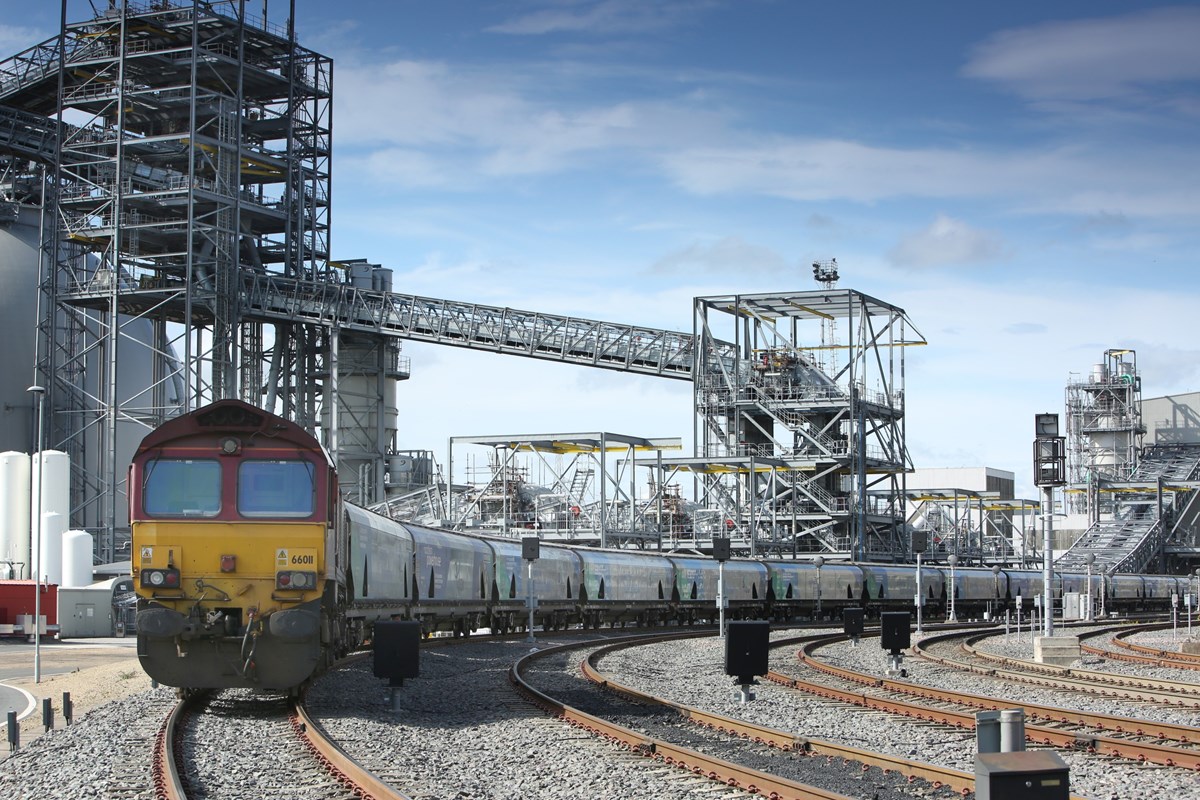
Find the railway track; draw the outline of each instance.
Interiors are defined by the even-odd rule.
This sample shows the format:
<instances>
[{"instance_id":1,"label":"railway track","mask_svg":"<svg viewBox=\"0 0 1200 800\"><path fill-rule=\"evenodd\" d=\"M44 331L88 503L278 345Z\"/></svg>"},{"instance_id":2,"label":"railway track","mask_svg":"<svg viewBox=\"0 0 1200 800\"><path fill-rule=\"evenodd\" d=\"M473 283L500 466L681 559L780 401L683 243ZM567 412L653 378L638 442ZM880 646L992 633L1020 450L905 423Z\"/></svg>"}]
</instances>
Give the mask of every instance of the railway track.
<instances>
[{"instance_id":1,"label":"railway track","mask_svg":"<svg viewBox=\"0 0 1200 800\"><path fill-rule=\"evenodd\" d=\"M803 645L798 657L804 665L842 683L833 686L828 680L819 682L773 671L767 678L777 683L824 698L921 720L974 730L976 710L1021 709L1026 715L1025 739L1036 744L1170 767L1200 770L1200 728L1163 722L1014 701L1001 697L947 690L863 672L831 664L817 657L816 652L822 647L846 640L845 636L828 636L815 639L785 641L778 644Z\"/></svg>"},{"instance_id":2,"label":"railway track","mask_svg":"<svg viewBox=\"0 0 1200 800\"><path fill-rule=\"evenodd\" d=\"M822 798L859 797L869 785L871 797L910 796L914 790L928 797L953 797L973 791L974 777L963 772L809 738L685 706L623 686L598 670L597 662L607 654L629 647L707 635L695 633L636 637L614 643L569 645L528 655L512 667L510 678L519 690L547 712L642 755L750 792L773 798ZM596 690L590 694L568 686L542 687L536 664L566 658L584 647L590 650L580 668ZM714 750L723 753L721 759L711 754ZM922 788L911 786L914 782L927 784Z\"/></svg>"},{"instance_id":3,"label":"railway track","mask_svg":"<svg viewBox=\"0 0 1200 800\"><path fill-rule=\"evenodd\" d=\"M294 800L336 800L358 798L365 800L409 800L358 764L324 735L321 726L308 716L301 704L278 697L262 697L231 691L216 693L199 693L180 701L162 723L155 744L152 766L156 800L194 800L248 796L247 790L264 797L281 791ZM217 754L252 747L256 752L240 768Z\"/></svg>"},{"instance_id":4,"label":"railway track","mask_svg":"<svg viewBox=\"0 0 1200 800\"><path fill-rule=\"evenodd\" d=\"M1111 659L1163 668L1191 670L1200 670L1200 655L1167 650L1127 641L1128 637L1144 632L1163 630L1170 628L1169 623L1141 626L1134 630L1118 631L1111 638L1111 643L1118 649L1110 649L1081 644L1081 651L1089 654ZM1111 631L1099 631L1086 635L1091 638L1107 634Z\"/></svg>"},{"instance_id":5,"label":"railway track","mask_svg":"<svg viewBox=\"0 0 1200 800\"><path fill-rule=\"evenodd\" d=\"M1200 683L1149 679L1115 673L1046 664L991 653L975 646L981 640L996 636L995 630L984 633L966 634L955 632L931 636L914 645L913 652L926 660L956 669L1003 678L1007 680L1064 691L1070 691L1169 707L1200 710ZM941 645L953 643L973 661L950 657ZM1129 626L1121 626L1110 630L1123 630Z\"/></svg>"}]
</instances>

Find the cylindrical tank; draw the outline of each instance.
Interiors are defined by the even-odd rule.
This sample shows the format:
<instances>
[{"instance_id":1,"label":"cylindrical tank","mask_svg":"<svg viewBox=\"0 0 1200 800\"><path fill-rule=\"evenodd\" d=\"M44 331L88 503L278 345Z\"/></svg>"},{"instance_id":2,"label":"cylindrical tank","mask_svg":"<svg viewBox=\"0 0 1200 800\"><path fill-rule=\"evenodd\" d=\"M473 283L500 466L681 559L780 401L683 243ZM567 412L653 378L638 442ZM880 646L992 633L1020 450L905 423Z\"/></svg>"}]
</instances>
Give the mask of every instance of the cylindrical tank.
<instances>
[{"instance_id":1,"label":"cylindrical tank","mask_svg":"<svg viewBox=\"0 0 1200 800\"><path fill-rule=\"evenodd\" d=\"M31 500L35 505L40 497L40 509L42 513L52 512L60 514L65 521L69 519L70 511L70 461L67 452L48 450L32 458ZM40 486L40 480L43 469L46 477L45 483Z\"/></svg>"},{"instance_id":2,"label":"cylindrical tank","mask_svg":"<svg viewBox=\"0 0 1200 800\"><path fill-rule=\"evenodd\" d=\"M378 267L374 267L372 271L373 287L375 291L391 292L393 284L393 272L390 268Z\"/></svg>"},{"instance_id":3,"label":"cylindrical tank","mask_svg":"<svg viewBox=\"0 0 1200 800\"><path fill-rule=\"evenodd\" d=\"M89 586L93 581L93 536L85 531L71 530L64 535L62 541L62 578L61 587L66 588Z\"/></svg>"},{"instance_id":4,"label":"cylindrical tank","mask_svg":"<svg viewBox=\"0 0 1200 800\"><path fill-rule=\"evenodd\" d=\"M40 548L34 552L34 569L38 577L44 582L50 584L61 584L62 576L62 540L67 527L67 520L65 516L54 512L46 512L42 517Z\"/></svg>"},{"instance_id":5,"label":"cylindrical tank","mask_svg":"<svg viewBox=\"0 0 1200 800\"><path fill-rule=\"evenodd\" d=\"M8 573L2 579L30 577L30 456L22 452L8 451L0 454L0 562L10 562L0 565L0 569L7 568Z\"/></svg>"},{"instance_id":6,"label":"cylindrical tank","mask_svg":"<svg viewBox=\"0 0 1200 800\"><path fill-rule=\"evenodd\" d=\"M372 272L373 268L371 264L364 262L354 262L349 265L349 275L351 285L355 287L369 290L373 288L373 276Z\"/></svg>"},{"instance_id":7,"label":"cylindrical tank","mask_svg":"<svg viewBox=\"0 0 1200 800\"><path fill-rule=\"evenodd\" d=\"M1108 379L1108 370L1106 365L1102 363L1093 365L1092 370L1092 383L1099 384L1107 383Z\"/></svg>"},{"instance_id":8,"label":"cylindrical tank","mask_svg":"<svg viewBox=\"0 0 1200 800\"><path fill-rule=\"evenodd\" d=\"M39 210L25 206L19 208L18 220L0 222L0 317L4 322L4 346L0 348L0 372L5 378L0 385L0 450L29 451L33 443L34 400L26 390L33 378L36 303L39 255Z\"/></svg>"}]
</instances>

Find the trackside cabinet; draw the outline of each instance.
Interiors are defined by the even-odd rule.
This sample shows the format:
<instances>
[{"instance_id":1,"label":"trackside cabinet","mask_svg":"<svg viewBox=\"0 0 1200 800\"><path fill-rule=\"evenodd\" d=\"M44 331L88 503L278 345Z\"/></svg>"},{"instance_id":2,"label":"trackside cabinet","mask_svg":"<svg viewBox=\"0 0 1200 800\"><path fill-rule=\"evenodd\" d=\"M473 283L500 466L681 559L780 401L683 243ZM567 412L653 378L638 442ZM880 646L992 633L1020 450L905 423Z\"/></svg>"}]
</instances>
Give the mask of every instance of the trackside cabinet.
<instances>
[{"instance_id":1,"label":"trackside cabinet","mask_svg":"<svg viewBox=\"0 0 1200 800\"><path fill-rule=\"evenodd\" d=\"M1022 751L1002 753L978 753L975 763L976 777L975 796L977 800L1064 800L1069 800L1069 768L1065 761L1055 753L1047 751Z\"/></svg>"},{"instance_id":2,"label":"trackside cabinet","mask_svg":"<svg viewBox=\"0 0 1200 800\"><path fill-rule=\"evenodd\" d=\"M725 667L726 674L735 677L743 684L751 684L755 676L764 675L769 671L768 660L770 624L765 621L737 621L729 623L726 636Z\"/></svg>"},{"instance_id":3,"label":"trackside cabinet","mask_svg":"<svg viewBox=\"0 0 1200 800\"><path fill-rule=\"evenodd\" d=\"M390 686L399 686L405 678L419 678L419 661L421 634L421 623L416 621L377 621L374 625L373 639L374 659L373 671L376 677L388 679Z\"/></svg>"},{"instance_id":4,"label":"trackside cabinet","mask_svg":"<svg viewBox=\"0 0 1200 800\"><path fill-rule=\"evenodd\" d=\"M911 646L911 635L910 631L911 615L907 612L883 612L881 616L881 648L895 653L907 649Z\"/></svg>"}]
</instances>

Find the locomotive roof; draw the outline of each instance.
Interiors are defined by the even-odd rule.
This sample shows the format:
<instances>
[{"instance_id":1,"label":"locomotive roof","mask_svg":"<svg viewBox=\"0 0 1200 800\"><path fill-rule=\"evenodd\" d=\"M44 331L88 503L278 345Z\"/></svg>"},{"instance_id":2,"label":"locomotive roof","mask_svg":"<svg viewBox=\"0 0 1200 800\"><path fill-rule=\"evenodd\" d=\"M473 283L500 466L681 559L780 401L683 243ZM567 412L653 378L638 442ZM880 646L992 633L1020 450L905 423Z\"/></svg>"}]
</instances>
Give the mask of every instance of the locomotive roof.
<instances>
[{"instance_id":1,"label":"locomotive roof","mask_svg":"<svg viewBox=\"0 0 1200 800\"><path fill-rule=\"evenodd\" d=\"M186 414L170 419L144 437L134 456L185 437L209 434L227 433L258 434L266 436L275 441L287 442L303 449L321 452L328 463L333 464L328 453L317 439L297 424L240 400L225 398Z\"/></svg>"}]
</instances>

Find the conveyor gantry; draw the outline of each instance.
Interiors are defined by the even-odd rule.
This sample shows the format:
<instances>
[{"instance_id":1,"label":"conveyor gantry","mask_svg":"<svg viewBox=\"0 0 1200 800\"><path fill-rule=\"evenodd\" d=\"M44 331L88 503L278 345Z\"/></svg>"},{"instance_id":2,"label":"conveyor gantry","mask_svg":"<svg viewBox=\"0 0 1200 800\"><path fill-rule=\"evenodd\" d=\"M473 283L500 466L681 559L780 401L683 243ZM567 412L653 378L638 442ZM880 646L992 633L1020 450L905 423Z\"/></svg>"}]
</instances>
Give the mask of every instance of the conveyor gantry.
<instances>
[{"instance_id":1,"label":"conveyor gantry","mask_svg":"<svg viewBox=\"0 0 1200 800\"><path fill-rule=\"evenodd\" d=\"M6 106L0 105L0 154L10 154L44 164L52 165L56 157L57 139L57 122L43 115L24 111Z\"/></svg>"},{"instance_id":2,"label":"conveyor gantry","mask_svg":"<svg viewBox=\"0 0 1200 800\"><path fill-rule=\"evenodd\" d=\"M305 323L398 338L681 380L693 380L696 338L688 333L464 302L365 289L346 284L296 280L273 273L245 272L242 308L245 318L268 322ZM181 295L183 287L147 285L122 292L122 311L136 313L141 305L162 308L173 291ZM71 302L83 306L106 302L110 290L104 284L74 288ZM714 357L733 359L733 344L722 344Z\"/></svg>"},{"instance_id":3,"label":"conveyor gantry","mask_svg":"<svg viewBox=\"0 0 1200 800\"><path fill-rule=\"evenodd\" d=\"M270 275L256 275L247 288L246 314L273 321L302 320L339 326L344 329L378 333L406 339L685 380L692 378L695 339L691 334L470 303L362 289L344 284L315 284Z\"/></svg>"}]
</instances>

